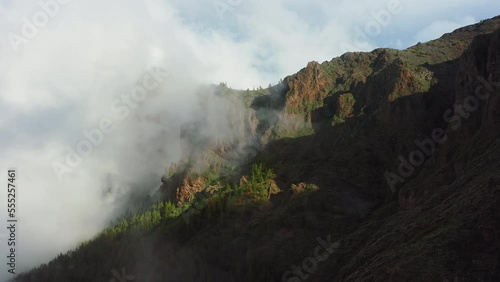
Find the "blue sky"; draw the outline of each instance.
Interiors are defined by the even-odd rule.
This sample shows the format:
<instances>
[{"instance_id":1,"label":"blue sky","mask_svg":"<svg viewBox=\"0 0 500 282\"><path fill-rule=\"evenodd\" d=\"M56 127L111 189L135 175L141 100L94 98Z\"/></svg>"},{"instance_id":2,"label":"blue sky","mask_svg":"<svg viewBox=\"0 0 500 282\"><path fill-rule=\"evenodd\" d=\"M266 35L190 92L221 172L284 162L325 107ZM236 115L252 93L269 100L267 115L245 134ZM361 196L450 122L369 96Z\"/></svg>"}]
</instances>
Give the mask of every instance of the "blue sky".
<instances>
[{"instance_id":1,"label":"blue sky","mask_svg":"<svg viewBox=\"0 0 500 282\"><path fill-rule=\"evenodd\" d=\"M222 1L204 1L193 10L193 1L173 1L184 24L201 34L216 32L224 35L236 42L243 42L257 46L250 54L257 59L254 64L260 74L273 82L302 68L309 60L324 61L340 55L345 51L367 51L380 47L386 47L404 49L417 43L431 40L462 26L475 23L481 20L496 16L500 9L500 2L491 0L477 1L413 1L409 0L389 1L302 1L298 0L288 1L252 1L240 0L233 6ZM376 19L374 15L386 12L391 2L399 3L401 11L396 14L390 13L390 19L383 25L379 23L380 31L372 35L366 31L367 26ZM359 29L366 35L363 44L352 44ZM212 6L225 7L221 13L213 12L217 9ZM342 47L343 42L352 47L347 49ZM260 54L268 54L263 59Z\"/></svg>"},{"instance_id":2,"label":"blue sky","mask_svg":"<svg viewBox=\"0 0 500 282\"><path fill-rule=\"evenodd\" d=\"M181 124L197 113L200 100L195 94L198 85L226 81L231 87L242 89L265 86L300 70L310 61L328 61L346 51L368 51L380 47L406 48L416 43L438 38L445 32L500 14L500 2L495 0L420 0L174 0L108 0L68 0L49 9L51 15L26 37L26 21L31 22L45 11L37 1L0 0L0 141L0 172L14 165L22 171L19 215L22 228L19 234L20 270L25 270L75 246L81 241L92 237L115 216L123 206L122 196L136 189L145 194L158 187L136 187L134 183L151 183L150 174L162 175L166 166L180 158L177 135ZM96 127L103 118L111 115L110 109L114 102L137 84L151 67L160 67L170 74L166 82L131 114L77 169L60 182L52 167L53 162L65 160L67 147L74 147L82 138L82 132ZM103 180L110 177L115 180L117 194L102 197ZM149 114L161 116L161 124L144 124ZM227 134L223 129L213 126L216 136ZM168 138L159 140L158 132L169 132ZM5 252L5 245L0 245L0 266ZM54 0L41 0L41 3L59 3ZM0 211L6 210L3 199L0 203ZM166 155L157 154L160 148ZM5 215L0 213L1 222Z\"/></svg>"},{"instance_id":3,"label":"blue sky","mask_svg":"<svg viewBox=\"0 0 500 282\"><path fill-rule=\"evenodd\" d=\"M188 44L186 51L195 52L185 56L216 57L223 55L218 51L227 50L227 55L218 62L200 59L205 63L218 69L208 79L224 81L237 88L244 88L276 82L281 78L297 71L312 60L324 61L340 55L345 51L367 51L379 47L406 48L418 42L434 39L456 28L495 16L500 10L500 2L492 0L467 1L463 0L448 1L376 0L341 1L319 0L312 1L296 0L253 0L175 0L171 1L149 0L134 2L123 2L109 1L105 4L83 3L72 0L49 24L45 29L60 33L62 28L77 24L94 24L111 27L108 32L112 32L112 20L127 17L134 26L146 28L150 40L154 37L165 40L174 32L178 45ZM21 17L33 15L37 8L36 4L13 3L9 0L2 0L2 18L4 22L0 29L5 34L14 31L20 32L22 26ZM397 3L401 11L397 13L389 13L390 19L379 25L379 31L370 35L366 28L376 20L376 14L384 13L392 3ZM245 72L244 78L235 74L234 67L241 58L248 60L239 64L239 69ZM353 44L359 30L366 35L361 43ZM211 48L207 50L200 50L199 44L208 44ZM159 43L159 47L164 53L169 51ZM164 24L168 26L162 35L161 29ZM7 37L3 36L4 44L8 46ZM187 34L184 39L180 33Z\"/></svg>"}]
</instances>

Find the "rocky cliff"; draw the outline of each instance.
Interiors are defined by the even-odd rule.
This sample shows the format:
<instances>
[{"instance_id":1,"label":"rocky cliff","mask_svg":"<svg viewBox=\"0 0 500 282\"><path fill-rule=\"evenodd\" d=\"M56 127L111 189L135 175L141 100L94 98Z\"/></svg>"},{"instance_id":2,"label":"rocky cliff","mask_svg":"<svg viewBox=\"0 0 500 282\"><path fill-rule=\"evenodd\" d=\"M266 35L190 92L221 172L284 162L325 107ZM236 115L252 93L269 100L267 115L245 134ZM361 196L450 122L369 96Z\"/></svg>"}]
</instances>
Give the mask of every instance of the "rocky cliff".
<instances>
[{"instance_id":1,"label":"rocky cliff","mask_svg":"<svg viewBox=\"0 0 500 282\"><path fill-rule=\"evenodd\" d=\"M462 28L427 43L420 43L406 50L378 49L368 53L348 53L329 62L312 62L296 74L286 77L281 84L262 91L231 91L221 88L226 94L241 97L249 112L235 120L233 143L203 142L203 150L196 153L196 160L206 165L204 170L193 169L193 162L189 161L172 168L162 180L165 201L104 231L99 237L41 267L19 277L16 281L109 281L111 269L124 267L140 281L365 281L500 281L500 17ZM236 169L228 169L239 156L234 149L245 140L251 140L254 149ZM183 131L187 137L192 129L188 124Z\"/></svg>"}]
</instances>

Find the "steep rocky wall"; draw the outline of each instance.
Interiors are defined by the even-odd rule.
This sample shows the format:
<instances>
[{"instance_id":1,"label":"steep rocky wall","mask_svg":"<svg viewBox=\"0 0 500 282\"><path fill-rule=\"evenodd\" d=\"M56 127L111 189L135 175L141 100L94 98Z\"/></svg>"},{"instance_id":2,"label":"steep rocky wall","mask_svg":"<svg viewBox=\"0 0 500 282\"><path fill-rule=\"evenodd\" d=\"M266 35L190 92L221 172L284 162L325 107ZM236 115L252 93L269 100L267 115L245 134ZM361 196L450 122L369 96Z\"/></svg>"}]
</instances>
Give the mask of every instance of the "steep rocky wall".
<instances>
[{"instance_id":1,"label":"steep rocky wall","mask_svg":"<svg viewBox=\"0 0 500 282\"><path fill-rule=\"evenodd\" d=\"M433 193L432 186L422 186L421 183L429 180L435 183L448 184L466 173L471 155L479 149L487 147L500 136L500 69L499 65L500 51L500 29L493 34L478 36L459 59L458 70L455 80L454 103L444 110L440 117L444 124L442 128L446 130L447 141L440 145L436 144L436 151L424 165L420 174L412 181L408 181L399 194L400 206L405 209L415 207L424 202ZM490 159L496 156L489 156Z\"/></svg>"}]
</instances>

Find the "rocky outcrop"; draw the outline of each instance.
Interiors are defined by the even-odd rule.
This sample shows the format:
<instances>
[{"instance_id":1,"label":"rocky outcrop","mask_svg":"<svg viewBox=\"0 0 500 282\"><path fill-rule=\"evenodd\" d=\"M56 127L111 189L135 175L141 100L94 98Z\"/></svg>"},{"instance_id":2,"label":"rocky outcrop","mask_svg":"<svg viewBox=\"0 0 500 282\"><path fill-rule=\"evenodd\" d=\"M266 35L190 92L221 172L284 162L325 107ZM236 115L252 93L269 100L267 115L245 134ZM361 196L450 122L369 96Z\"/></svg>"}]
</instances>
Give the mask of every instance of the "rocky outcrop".
<instances>
[{"instance_id":1,"label":"rocky outcrop","mask_svg":"<svg viewBox=\"0 0 500 282\"><path fill-rule=\"evenodd\" d=\"M294 75L289 77L285 80L289 90L286 96L285 107L287 114L306 114L318 106L321 106L322 101L328 93L326 88L329 84L329 81L322 70L321 65L314 61L309 63L306 67Z\"/></svg>"}]
</instances>

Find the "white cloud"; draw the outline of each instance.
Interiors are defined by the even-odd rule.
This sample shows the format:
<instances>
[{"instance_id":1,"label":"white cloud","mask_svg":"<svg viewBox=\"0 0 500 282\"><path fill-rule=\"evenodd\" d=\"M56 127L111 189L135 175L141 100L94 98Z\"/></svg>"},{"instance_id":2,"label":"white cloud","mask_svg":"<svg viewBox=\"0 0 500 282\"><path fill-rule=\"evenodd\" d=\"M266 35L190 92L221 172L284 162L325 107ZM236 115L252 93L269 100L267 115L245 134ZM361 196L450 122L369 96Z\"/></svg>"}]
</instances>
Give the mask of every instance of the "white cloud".
<instances>
[{"instance_id":1,"label":"white cloud","mask_svg":"<svg viewBox=\"0 0 500 282\"><path fill-rule=\"evenodd\" d=\"M441 37L445 33L447 33L464 26L476 23L476 20L471 16L467 16L458 21L439 20L434 22L421 30L417 34L415 38L415 42L426 42Z\"/></svg>"}]
</instances>

